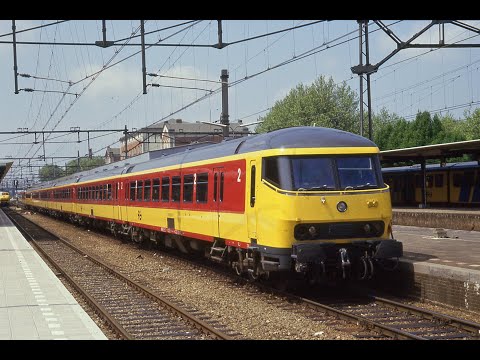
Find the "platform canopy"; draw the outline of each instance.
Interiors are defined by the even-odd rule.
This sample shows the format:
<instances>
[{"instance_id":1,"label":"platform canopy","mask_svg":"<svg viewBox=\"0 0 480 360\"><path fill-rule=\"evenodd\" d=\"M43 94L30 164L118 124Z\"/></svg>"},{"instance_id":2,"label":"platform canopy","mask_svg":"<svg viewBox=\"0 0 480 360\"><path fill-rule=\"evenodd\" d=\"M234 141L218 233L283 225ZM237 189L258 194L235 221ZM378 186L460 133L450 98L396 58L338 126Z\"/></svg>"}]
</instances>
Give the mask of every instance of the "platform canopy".
<instances>
[{"instance_id":1,"label":"platform canopy","mask_svg":"<svg viewBox=\"0 0 480 360\"><path fill-rule=\"evenodd\" d=\"M5 176L8 172L13 163L14 162L0 162L0 182L2 181Z\"/></svg>"},{"instance_id":2,"label":"platform canopy","mask_svg":"<svg viewBox=\"0 0 480 360\"><path fill-rule=\"evenodd\" d=\"M475 159L480 160L480 139L475 140L461 141L457 142L422 146L408 148L380 151L380 158L382 162L387 162L410 161L421 162L421 160L432 159L444 159L463 156L465 154L472 154L477 155Z\"/></svg>"}]
</instances>

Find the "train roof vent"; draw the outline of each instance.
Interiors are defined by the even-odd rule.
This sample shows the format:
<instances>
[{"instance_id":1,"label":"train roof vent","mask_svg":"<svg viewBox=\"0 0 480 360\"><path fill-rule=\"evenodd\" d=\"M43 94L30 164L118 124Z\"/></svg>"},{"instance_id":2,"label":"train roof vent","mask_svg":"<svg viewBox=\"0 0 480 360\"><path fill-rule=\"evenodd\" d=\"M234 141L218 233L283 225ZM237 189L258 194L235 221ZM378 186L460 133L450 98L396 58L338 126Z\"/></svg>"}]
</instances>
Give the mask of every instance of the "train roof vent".
<instances>
[{"instance_id":1,"label":"train roof vent","mask_svg":"<svg viewBox=\"0 0 480 360\"><path fill-rule=\"evenodd\" d=\"M126 173L130 173L134 167L134 165L130 166L126 171Z\"/></svg>"}]
</instances>

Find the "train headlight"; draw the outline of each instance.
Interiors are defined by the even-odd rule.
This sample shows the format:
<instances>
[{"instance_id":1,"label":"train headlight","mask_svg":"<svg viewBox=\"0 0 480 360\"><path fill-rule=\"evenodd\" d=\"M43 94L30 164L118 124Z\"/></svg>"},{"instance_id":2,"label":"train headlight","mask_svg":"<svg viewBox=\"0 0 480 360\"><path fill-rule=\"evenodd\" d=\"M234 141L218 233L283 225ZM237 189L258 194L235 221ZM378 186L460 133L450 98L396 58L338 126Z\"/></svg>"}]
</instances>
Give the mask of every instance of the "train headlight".
<instances>
[{"instance_id":1,"label":"train headlight","mask_svg":"<svg viewBox=\"0 0 480 360\"><path fill-rule=\"evenodd\" d=\"M308 230L311 236L315 236L316 234L316 230L315 226L310 226Z\"/></svg>"},{"instance_id":2,"label":"train headlight","mask_svg":"<svg viewBox=\"0 0 480 360\"><path fill-rule=\"evenodd\" d=\"M347 209L347 204L343 201L339 201L341 202L337 203L337 210L340 212L345 212Z\"/></svg>"},{"instance_id":3,"label":"train headlight","mask_svg":"<svg viewBox=\"0 0 480 360\"><path fill-rule=\"evenodd\" d=\"M365 226L363 227L366 234L369 234L371 230L371 228L370 224L366 223L368 224L363 225Z\"/></svg>"}]
</instances>

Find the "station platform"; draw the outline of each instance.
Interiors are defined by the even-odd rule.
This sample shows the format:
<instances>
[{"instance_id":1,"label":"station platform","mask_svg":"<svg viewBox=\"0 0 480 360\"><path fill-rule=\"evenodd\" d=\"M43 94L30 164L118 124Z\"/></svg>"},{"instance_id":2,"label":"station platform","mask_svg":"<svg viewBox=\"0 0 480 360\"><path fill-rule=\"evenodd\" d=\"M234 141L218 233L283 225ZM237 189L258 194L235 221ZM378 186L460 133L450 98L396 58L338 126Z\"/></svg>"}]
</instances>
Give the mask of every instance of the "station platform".
<instances>
[{"instance_id":1,"label":"station platform","mask_svg":"<svg viewBox=\"0 0 480 360\"><path fill-rule=\"evenodd\" d=\"M107 340L107 338L95 323L82 308L51 270L7 217L0 209L0 340Z\"/></svg>"},{"instance_id":2,"label":"station platform","mask_svg":"<svg viewBox=\"0 0 480 360\"><path fill-rule=\"evenodd\" d=\"M392 273L383 273L380 277L378 286L386 289L393 290L401 295L408 294L418 299L432 301L450 305L456 308L480 312L480 231L470 230L449 229L444 227L435 227L400 225L394 222L393 229L394 238L403 243L404 256L400 260L397 270ZM435 218L438 214L442 216L446 213L429 209L421 209L414 212L423 213L430 211L429 218ZM442 224L440 220L435 224Z\"/></svg>"}]
</instances>

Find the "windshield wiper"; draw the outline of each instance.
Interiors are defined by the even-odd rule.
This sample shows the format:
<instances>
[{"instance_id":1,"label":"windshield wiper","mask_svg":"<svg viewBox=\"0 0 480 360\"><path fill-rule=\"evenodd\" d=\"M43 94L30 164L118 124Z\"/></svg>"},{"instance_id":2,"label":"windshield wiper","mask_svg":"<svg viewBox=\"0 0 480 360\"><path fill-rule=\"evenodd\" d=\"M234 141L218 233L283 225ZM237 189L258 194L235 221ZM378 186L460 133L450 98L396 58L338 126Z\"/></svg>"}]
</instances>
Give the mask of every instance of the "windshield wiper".
<instances>
[{"instance_id":1,"label":"windshield wiper","mask_svg":"<svg viewBox=\"0 0 480 360\"><path fill-rule=\"evenodd\" d=\"M299 191L308 191L325 190L335 190L335 188L334 187L330 187L326 185L322 185L324 186L314 187L305 188L301 187L296 190Z\"/></svg>"},{"instance_id":2,"label":"windshield wiper","mask_svg":"<svg viewBox=\"0 0 480 360\"><path fill-rule=\"evenodd\" d=\"M357 185L353 188L358 189L366 189L377 188L377 185L376 184L372 184L368 183L366 184Z\"/></svg>"}]
</instances>

